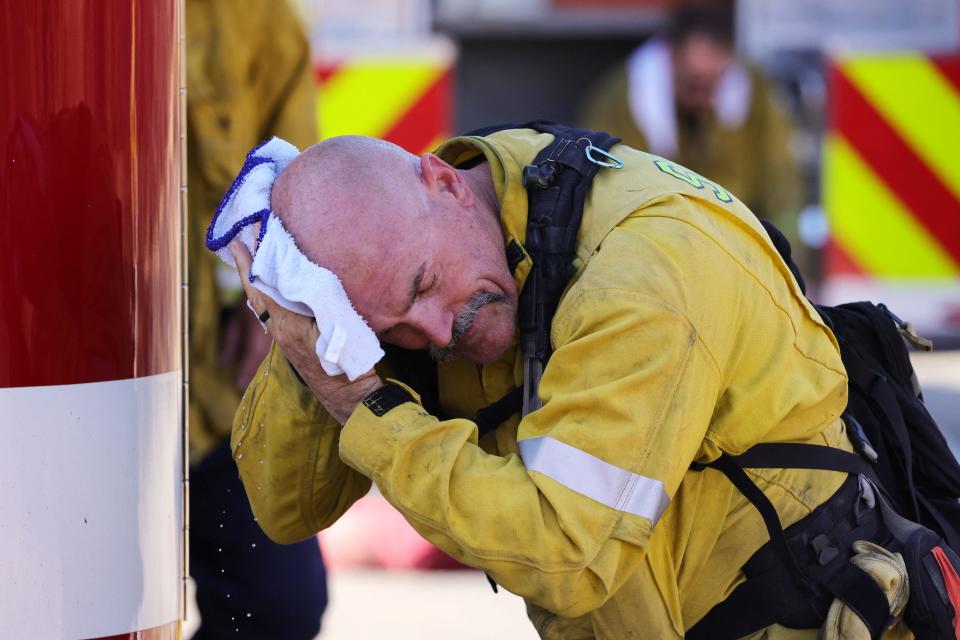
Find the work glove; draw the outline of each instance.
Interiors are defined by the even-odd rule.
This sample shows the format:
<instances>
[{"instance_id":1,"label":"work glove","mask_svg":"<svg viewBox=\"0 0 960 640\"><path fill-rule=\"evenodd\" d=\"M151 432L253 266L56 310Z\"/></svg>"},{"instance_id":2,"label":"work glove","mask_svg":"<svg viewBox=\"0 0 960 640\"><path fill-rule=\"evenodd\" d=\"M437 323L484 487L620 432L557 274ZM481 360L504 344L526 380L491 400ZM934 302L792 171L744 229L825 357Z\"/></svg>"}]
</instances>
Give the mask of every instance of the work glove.
<instances>
[{"instance_id":1,"label":"work glove","mask_svg":"<svg viewBox=\"0 0 960 640\"><path fill-rule=\"evenodd\" d=\"M894 621L884 635L885 639L913 637L900 620L909 598L909 584L906 567L901 554L891 552L871 542L862 540L854 542L853 547L855 554L849 561L871 576L883 590L890 605L891 616ZM869 630L857 614L839 599L834 599L819 635L820 640L871 640Z\"/></svg>"}]
</instances>

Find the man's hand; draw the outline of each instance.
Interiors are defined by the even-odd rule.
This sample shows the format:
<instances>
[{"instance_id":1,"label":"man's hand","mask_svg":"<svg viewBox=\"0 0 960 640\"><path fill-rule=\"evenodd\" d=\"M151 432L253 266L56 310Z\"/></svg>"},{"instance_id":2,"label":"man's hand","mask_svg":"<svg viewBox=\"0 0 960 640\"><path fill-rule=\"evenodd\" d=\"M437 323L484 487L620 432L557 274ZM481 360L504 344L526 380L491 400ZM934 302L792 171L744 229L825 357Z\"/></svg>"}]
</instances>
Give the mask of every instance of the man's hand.
<instances>
[{"instance_id":1,"label":"man's hand","mask_svg":"<svg viewBox=\"0 0 960 640\"><path fill-rule=\"evenodd\" d=\"M257 314L262 315L264 311L268 311L267 329L282 351L331 416L341 424L345 423L361 400L368 394L384 384L373 369L350 383L345 375L329 376L323 369L314 349L320 332L314 319L287 310L250 284L248 276L252 261L249 251L238 240L230 243L230 250L236 263L247 299Z\"/></svg>"}]
</instances>

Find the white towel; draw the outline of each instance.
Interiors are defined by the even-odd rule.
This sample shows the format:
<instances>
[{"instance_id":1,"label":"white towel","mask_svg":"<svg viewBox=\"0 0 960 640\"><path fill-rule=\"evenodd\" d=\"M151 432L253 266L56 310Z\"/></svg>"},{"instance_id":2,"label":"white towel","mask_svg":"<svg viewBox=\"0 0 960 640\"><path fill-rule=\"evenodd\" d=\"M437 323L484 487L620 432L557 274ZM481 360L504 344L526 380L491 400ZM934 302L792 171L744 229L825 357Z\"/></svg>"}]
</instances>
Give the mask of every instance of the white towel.
<instances>
[{"instance_id":1,"label":"white towel","mask_svg":"<svg viewBox=\"0 0 960 640\"><path fill-rule=\"evenodd\" d=\"M315 346L316 353L325 372L330 375L345 373L351 381L368 371L385 355L374 333L354 309L339 279L334 273L311 262L297 247L294 239L270 209L270 198L274 180L299 152L294 146L274 136L268 141L250 151L239 174L224 197L207 231L206 246L229 265L236 266L228 248L230 242L236 238L245 245L254 258L248 278L253 286L290 311L315 318L321 334ZM258 236L253 230L258 222L260 226Z\"/></svg>"}]
</instances>

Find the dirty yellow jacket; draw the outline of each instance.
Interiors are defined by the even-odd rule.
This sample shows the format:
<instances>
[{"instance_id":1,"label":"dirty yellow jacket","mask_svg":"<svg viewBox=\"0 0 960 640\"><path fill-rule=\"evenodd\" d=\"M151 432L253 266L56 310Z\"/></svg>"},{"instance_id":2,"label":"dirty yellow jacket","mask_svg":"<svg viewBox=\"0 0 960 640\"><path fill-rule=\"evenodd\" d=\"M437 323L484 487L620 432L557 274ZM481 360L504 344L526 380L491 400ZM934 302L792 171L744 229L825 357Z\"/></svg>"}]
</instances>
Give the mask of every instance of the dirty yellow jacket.
<instances>
[{"instance_id":1,"label":"dirty yellow jacket","mask_svg":"<svg viewBox=\"0 0 960 640\"><path fill-rule=\"evenodd\" d=\"M248 150L273 135L278 135L301 147L317 142L314 88L307 42L297 17L284 0L187 0L185 4L188 156L188 235L187 240L189 292L189 413L191 462L197 462L214 444L227 436L241 395L234 387L234 373L228 363L219 362L221 308L231 301L217 280L217 258L203 247L205 233L217 205L231 183Z\"/></svg>"},{"instance_id":2,"label":"dirty yellow jacket","mask_svg":"<svg viewBox=\"0 0 960 640\"><path fill-rule=\"evenodd\" d=\"M678 638L744 579L740 567L768 539L759 514L718 471L690 472L690 462L714 460L722 451L737 454L760 442L811 442L850 449L840 416L846 402L846 377L834 338L807 302L750 211L721 188L666 161L621 145L612 150L626 163L622 170L601 170L588 197L576 253L577 272L561 301L550 332L554 351L541 381L542 408L521 420L517 415L480 441L470 416L521 382L521 362L514 347L500 361L483 366L457 361L439 365L440 402L453 419L439 420L411 401L379 417L361 404L342 428L331 419L275 347L246 393L234 423L232 446L254 513L269 536L284 543L304 538L331 524L375 482L386 497L425 538L463 562L487 571L500 585L527 599L529 615L543 638ZM528 201L519 173L552 138L526 129L453 139L439 148L439 156L456 165L482 154L490 165L499 197L505 241L523 243ZM842 474L805 470L749 471L778 509L785 527L806 515L841 486ZM531 267L526 257L514 273L521 286Z\"/></svg>"}]
</instances>

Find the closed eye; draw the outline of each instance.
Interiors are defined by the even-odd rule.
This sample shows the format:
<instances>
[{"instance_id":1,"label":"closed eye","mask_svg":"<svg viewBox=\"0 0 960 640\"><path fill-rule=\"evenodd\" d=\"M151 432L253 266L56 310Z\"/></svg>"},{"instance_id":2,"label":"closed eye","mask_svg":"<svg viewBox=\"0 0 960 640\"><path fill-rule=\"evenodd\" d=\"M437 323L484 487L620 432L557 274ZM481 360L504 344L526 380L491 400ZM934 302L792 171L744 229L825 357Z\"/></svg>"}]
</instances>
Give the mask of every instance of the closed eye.
<instances>
[{"instance_id":1,"label":"closed eye","mask_svg":"<svg viewBox=\"0 0 960 640\"><path fill-rule=\"evenodd\" d=\"M439 279L439 273L435 272L431 278L429 283L418 292L418 296L422 295L428 292L433 289L436 285Z\"/></svg>"},{"instance_id":2,"label":"closed eye","mask_svg":"<svg viewBox=\"0 0 960 640\"><path fill-rule=\"evenodd\" d=\"M418 297L432 289L439 280L439 273L434 273L429 283L426 287L422 287L426 269L426 262L422 262L415 275L408 292L405 307L401 315L404 316L409 313ZM389 334L399 325L395 325L376 332L377 339L382 341L389 338Z\"/></svg>"},{"instance_id":3,"label":"closed eye","mask_svg":"<svg viewBox=\"0 0 960 640\"><path fill-rule=\"evenodd\" d=\"M425 273L426 266L426 262L423 262L418 269L415 275L408 293L406 305L403 311L403 315L406 315L411 309L416 298L420 292L421 287Z\"/></svg>"}]
</instances>

